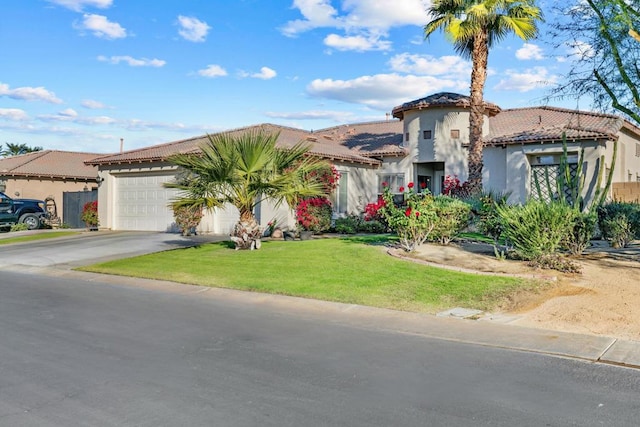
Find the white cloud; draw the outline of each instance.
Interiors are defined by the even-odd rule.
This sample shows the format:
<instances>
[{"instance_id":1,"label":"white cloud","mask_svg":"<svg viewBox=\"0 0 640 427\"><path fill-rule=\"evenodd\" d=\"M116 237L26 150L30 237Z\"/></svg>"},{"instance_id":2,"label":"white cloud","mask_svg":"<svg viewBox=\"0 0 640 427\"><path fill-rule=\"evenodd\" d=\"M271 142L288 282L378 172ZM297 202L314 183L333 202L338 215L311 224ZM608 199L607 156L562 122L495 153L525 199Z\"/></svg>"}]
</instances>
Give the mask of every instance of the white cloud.
<instances>
[{"instance_id":1,"label":"white cloud","mask_svg":"<svg viewBox=\"0 0 640 427\"><path fill-rule=\"evenodd\" d=\"M277 76L277 75L276 71L268 67L262 67L260 71L260 72L251 74L243 71L241 71L237 74L241 77L247 77L256 78L260 79L267 80L271 79Z\"/></svg>"},{"instance_id":2,"label":"white cloud","mask_svg":"<svg viewBox=\"0 0 640 427\"><path fill-rule=\"evenodd\" d=\"M106 57L101 55L96 58L102 62L107 62L113 64L119 64L120 62L124 62L133 67L163 67L166 63L166 61L157 59L151 59L143 58L137 59L130 56L116 56Z\"/></svg>"},{"instance_id":3,"label":"white cloud","mask_svg":"<svg viewBox=\"0 0 640 427\"><path fill-rule=\"evenodd\" d=\"M93 14L84 14L82 22L74 25L77 29L90 31L95 36L100 38L111 39L125 38L127 35L126 29L114 22L110 22L105 16Z\"/></svg>"},{"instance_id":4,"label":"white cloud","mask_svg":"<svg viewBox=\"0 0 640 427\"><path fill-rule=\"evenodd\" d=\"M588 43L580 41L575 41L571 42L567 42L566 45L568 49L569 56L574 58L578 60L583 59L589 59L595 57L596 53L592 46Z\"/></svg>"},{"instance_id":5,"label":"white cloud","mask_svg":"<svg viewBox=\"0 0 640 427\"><path fill-rule=\"evenodd\" d=\"M437 92L445 89L460 90L468 86L468 81L413 75L403 76L395 74L381 74L370 76L364 76L349 80L317 79L311 82L307 87L307 91L311 96L342 101L345 102L365 105L373 108L387 111L393 107L409 100L419 98L429 93Z\"/></svg>"},{"instance_id":6,"label":"white cloud","mask_svg":"<svg viewBox=\"0 0 640 427\"><path fill-rule=\"evenodd\" d=\"M24 110L18 109L12 109L0 108L0 118L2 119L14 121L23 121L28 119L28 115Z\"/></svg>"},{"instance_id":7,"label":"white cloud","mask_svg":"<svg viewBox=\"0 0 640 427\"><path fill-rule=\"evenodd\" d=\"M281 30L286 36L292 36L315 28L330 27L340 28L348 30L365 29L375 29L384 31L396 26L413 25L422 26L428 21L429 17L426 11L427 3L422 0L378 0L374 1L368 0L343 0L342 9L345 13L340 15L329 0L294 0L293 7L299 10L304 19L289 21Z\"/></svg>"},{"instance_id":8,"label":"white cloud","mask_svg":"<svg viewBox=\"0 0 640 427\"><path fill-rule=\"evenodd\" d=\"M70 108L69 108L59 112L58 114L63 117L76 118L78 115L78 113L74 110Z\"/></svg>"},{"instance_id":9,"label":"white cloud","mask_svg":"<svg viewBox=\"0 0 640 427\"><path fill-rule=\"evenodd\" d=\"M528 43L524 43L522 47L516 51L515 55L517 59L524 60L541 60L544 58L542 48L534 44Z\"/></svg>"},{"instance_id":10,"label":"white cloud","mask_svg":"<svg viewBox=\"0 0 640 427\"><path fill-rule=\"evenodd\" d=\"M13 89L9 89L9 85L0 83L0 97L5 96L13 99L31 101L41 101L58 104L62 103L63 101L56 97L54 93L42 87L21 87Z\"/></svg>"},{"instance_id":11,"label":"white cloud","mask_svg":"<svg viewBox=\"0 0 640 427\"><path fill-rule=\"evenodd\" d=\"M180 15L178 18L178 22L181 28L179 31L180 36L181 36L186 40L193 42L204 42L208 33L211 28L205 21L201 21L194 17L188 17Z\"/></svg>"},{"instance_id":12,"label":"white cloud","mask_svg":"<svg viewBox=\"0 0 640 427\"><path fill-rule=\"evenodd\" d=\"M210 64L204 69L199 70L198 73L200 76L212 78L218 77L225 76L228 74L226 70L220 66L214 64Z\"/></svg>"},{"instance_id":13,"label":"white cloud","mask_svg":"<svg viewBox=\"0 0 640 427\"><path fill-rule=\"evenodd\" d=\"M352 112L336 111L314 110L316 111L290 112L266 112L265 115L269 117L286 119L291 120L325 120L344 121L349 119L354 116Z\"/></svg>"},{"instance_id":14,"label":"white cloud","mask_svg":"<svg viewBox=\"0 0 640 427\"><path fill-rule=\"evenodd\" d=\"M82 11L85 6L94 7L98 8L103 9L109 8L112 4L113 0L47 0L51 3L59 5L74 11L78 12Z\"/></svg>"},{"instance_id":15,"label":"white cloud","mask_svg":"<svg viewBox=\"0 0 640 427\"><path fill-rule=\"evenodd\" d=\"M469 79L471 74L472 67L470 62L465 60L458 56L450 55L437 58L429 55L403 53L394 56L389 60L389 64L392 70L398 72L413 74L437 76L446 76L450 78L461 79Z\"/></svg>"},{"instance_id":16,"label":"white cloud","mask_svg":"<svg viewBox=\"0 0 640 427\"><path fill-rule=\"evenodd\" d=\"M391 50L391 41L381 40L377 37L371 35L367 37L363 35L351 36L342 36L335 34L329 34L324 40L324 44L329 47L342 51L356 51L360 52L376 50L382 51Z\"/></svg>"},{"instance_id":17,"label":"white cloud","mask_svg":"<svg viewBox=\"0 0 640 427\"><path fill-rule=\"evenodd\" d=\"M89 100L83 100L81 104L84 108L91 109L103 109L108 107L102 103L98 101L87 99Z\"/></svg>"},{"instance_id":18,"label":"white cloud","mask_svg":"<svg viewBox=\"0 0 640 427\"><path fill-rule=\"evenodd\" d=\"M522 72L518 72L514 70L508 70L504 73L509 77L501 80L493 89L497 90L526 92L537 89L540 89L546 86L554 84L558 81L558 76L548 74L548 70L544 67L535 67Z\"/></svg>"},{"instance_id":19,"label":"white cloud","mask_svg":"<svg viewBox=\"0 0 640 427\"><path fill-rule=\"evenodd\" d=\"M299 9L304 18L300 20L289 21L285 26L281 28L282 33L287 36L293 36L305 31L320 27L330 27L337 26L338 22L336 18L337 12L331 5L329 0L294 0L293 7Z\"/></svg>"},{"instance_id":20,"label":"white cloud","mask_svg":"<svg viewBox=\"0 0 640 427\"><path fill-rule=\"evenodd\" d=\"M325 38L324 42L327 46L340 50L352 50L362 52L372 50L391 50L391 42L380 38L388 36L387 32L390 28L408 25L414 25L421 26L428 22L427 5L424 0L343 0L341 13L332 6L330 0L294 0L293 7L299 10L304 18L287 22L280 30L284 35L292 37L304 32L317 28L333 28L345 31L345 35L333 34Z\"/></svg>"}]
</instances>

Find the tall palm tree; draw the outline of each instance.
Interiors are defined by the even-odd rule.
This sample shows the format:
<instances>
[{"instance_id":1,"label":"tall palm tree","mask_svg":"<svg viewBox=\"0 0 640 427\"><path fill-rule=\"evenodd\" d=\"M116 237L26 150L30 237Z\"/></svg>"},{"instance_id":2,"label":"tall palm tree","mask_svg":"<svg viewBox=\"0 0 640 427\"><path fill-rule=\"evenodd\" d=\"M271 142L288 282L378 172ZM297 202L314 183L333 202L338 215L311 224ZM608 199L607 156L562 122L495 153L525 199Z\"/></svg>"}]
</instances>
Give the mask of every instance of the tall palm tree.
<instances>
[{"instance_id":1,"label":"tall palm tree","mask_svg":"<svg viewBox=\"0 0 640 427\"><path fill-rule=\"evenodd\" d=\"M0 144L0 156L4 157L8 157L18 155L20 155L43 150L43 148L38 146L31 147L24 143L20 144L15 144L6 142L6 148L2 149L2 147Z\"/></svg>"},{"instance_id":2,"label":"tall palm tree","mask_svg":"<svg viewBox=\"0 0 640 427\"><path fill-rule=\"evenodd\" d=\"M438 29L442 30L453 44L456 51L462 56L472 60L472 70L470 86L470 144L468 158L468 179L471 192L476 194L482 192L483 145L482 132L485 109L483 95L486 80L489 49L496 43L505 38L508 34L513 33L525 41L533 39L538 33L537 22L542 20L542 12L535 4L535 0L433 0L428 10L433 19L424 28L425 39L429 37Z\"/></svg>"},{"instance_id":3,"label":"tall palm tree","mask_svg":"<svg viewBox=\"0 0 640 427\"><path fill-rule=\"evenodd\" d=\"M262 200L268 198L279 204L286 201L293 208L301 197L324 195L323 183L308 177L315 176L311 172L321 170L329 165L324 160L308 155L309 145L299 143L290 148L278 148L276 144L279 134L271 134L257 131L238 134L223 133L208 136L208 141L200 147L202 152L198 154L179 154L172 156L169 160L183 169L176 182L166 184L167 187L181 190L180 195L172 204L173 208L186 207L205 209L223 208L227 202L239 209L240 217L232 234L237 249L248 249L253 247L261 232L254 214L254 208Z\"/></svg>"}]
</instances>

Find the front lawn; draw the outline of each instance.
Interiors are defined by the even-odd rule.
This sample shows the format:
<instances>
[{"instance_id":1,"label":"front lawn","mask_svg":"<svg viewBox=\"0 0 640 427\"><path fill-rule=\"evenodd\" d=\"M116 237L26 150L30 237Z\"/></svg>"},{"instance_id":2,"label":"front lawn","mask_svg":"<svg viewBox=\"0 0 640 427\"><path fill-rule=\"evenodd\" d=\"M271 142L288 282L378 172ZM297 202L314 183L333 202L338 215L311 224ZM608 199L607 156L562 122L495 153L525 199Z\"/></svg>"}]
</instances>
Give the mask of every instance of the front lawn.
<instances>
[{"instance_id":1,"label":"front lawn","mask_svg":"<svg viewBox=\"0 0 640 427\"><path fill-rule=\"evenodd\" d=\"M324 300L419 312L435 312L444 308L460 306L488 310L494 308L509 294L520 289L536 286L533 282L517 278L478 275L461 273L422 265L388 256L379 239L364 239L355 237L340 239L321 239L306 241L267 241L259 251L234 251L230 242L206 244L198 247L174 250L82 267L83 271L166 280L190 284L295 296Z\"/></svg>"}]
</instances>

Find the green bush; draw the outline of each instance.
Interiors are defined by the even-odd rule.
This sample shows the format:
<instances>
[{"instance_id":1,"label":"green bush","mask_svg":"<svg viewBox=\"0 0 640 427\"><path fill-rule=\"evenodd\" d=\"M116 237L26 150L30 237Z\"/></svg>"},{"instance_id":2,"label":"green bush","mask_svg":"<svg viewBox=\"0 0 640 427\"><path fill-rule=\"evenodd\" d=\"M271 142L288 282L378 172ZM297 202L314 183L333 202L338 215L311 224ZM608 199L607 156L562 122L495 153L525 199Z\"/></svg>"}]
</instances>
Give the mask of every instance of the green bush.
<instances>
[{"instance_id":1,"label":"green bush","mask_svg":"<svg viewBox=\"0 0 640 427\"><path fill-rule=\"evenodd\" d=\"M435 224L431 233L427 240L438 242L444 245L449 244L453 238L457 236L469 223L471 208L469 204L453 197L440 195L433 198L433 202L429 207L435 212Z\"/></svg>"},{"instance_id":2,"label":"green bush","mask_svg":"<svg viewBox=\"0 0 640 427\"><path fill-rule=\"evenodd\" d=\"M574 210L565 203L557 202L546 203L530 199L525 205L509 206L495 206L500 217L504 236L513 247L516 255L525 260L533 260L553 254L558 251L562 243L566 238L568 230L573 228Z\"/></svg>"},{"instance_id":3,"label":"green bush","mask_svg":"<svg viewBox=\"0 0 640 427\"><path fill-rule=\"evenodd\" d=\"M27 224L21 223L16 223L11 226L10 231L11 232L25 231L29 229L28 228Z\"/></svg>"},{"instance_id":4,"label":"green bush","mask_svg":"<svg viewBox=\"0 0 640 427\"><path fill-rule=\"evenodd\" d=\"M472 205L472 209L474 209L477 215L478 230L483 234L493 239L496 244L499 240L503 231L503 227L497 210L497 206L506 206L508 197L506 194L489 192L487 193L483 193Z\"/></svg>"},{"instance_id":5,"label":"green bush","mask_svg":"<svg viewBox=\"0 0 640 427\"><path fill-rule=\"evenodd\" d=\"M387 232L387 227L383 222L376 220L364 221L364 220L359 223L358 231L363 233L378 234Z\"/></svg>"},{"instance_id":6,"label":"green bush","mask_svg":"<svg viewBox=\"0 0 640 427\"><path fill-rule=\"evenodd\" d=\"M616 247L626 247L630 241L640 237L640 204L636 203L617 202L613 202L599 207L597 212L598 216L598 224L602 233L602 237L610 242L611 246Z\"/></svg>"},{"instance_id":7,"label":"green bush","mask_svg":"<svg viewBox=\"0 0 640 427\"><path fill-rule=\"evenodd\" d=\"M356 215L351 215L341 218L337 218L335 221L334 229L336 233L347 234L354 234L358 232L360 225L361 219Z\"/></svg>"},{"instance_id":8,"label":"green bush","mask_svg":"<svg viewBox=\"0 0 640 427\"><path fill-rule=\"evenodd\" d=\"M590 241L594 235L597 222L597 215L594 213L583 213L574 209L573 223L572 226L568 231L562 243L562 247L564 248L573 255L580 255L590 245Z\"/></svg>"}]
</instances>

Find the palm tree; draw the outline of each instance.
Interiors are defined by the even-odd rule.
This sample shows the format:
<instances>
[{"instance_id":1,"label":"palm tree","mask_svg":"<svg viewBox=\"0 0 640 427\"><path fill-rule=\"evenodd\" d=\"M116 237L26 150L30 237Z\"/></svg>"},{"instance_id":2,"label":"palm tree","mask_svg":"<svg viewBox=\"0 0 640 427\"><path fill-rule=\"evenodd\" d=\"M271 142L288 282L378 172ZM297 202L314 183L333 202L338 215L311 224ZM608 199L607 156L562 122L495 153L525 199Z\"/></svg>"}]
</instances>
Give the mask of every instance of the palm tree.
<instances>
[{"instance_id":1,"label":"palm tree","mask_svg":"<svg viewBox=\"0 0 640 427\"><path fill-rule=\"evenodd\" d=\"M237 135L226 133L208 135L208 141L200 147L202 152L198 154L179 154L172 156L169 160L183 169L175 183L166 184L167 187L181 190L180 196L172 203L173 208L186 207L201 209L223 208L227 202L239 209L240 217L232 234L237 249L248 249L254 246L260 235L260 227L254 215L254 208L262 200L268 198L279 204L286 201L290 207L295 207L300 198L324 195L324 187L320 181L308 178L329 165L325 161L308 154L309 146L301 142L288 149L276 147L279 134L271 134L260 132L247 132Z\"/></svg>"},{"instance_id":2,"label":"palm tree","mask_svg":"<svg viewBox=\"0 0 640 427\"><path fill-rule=\"evenodd\" d=\"M34 147L30 147L26 144L23 143L21 144L6 143L6 148L2 150L2 146L0 144L0 155L3 157L8 157L18 155L20 155L43 150L43 148L38 146Z\"/></svg>"},{"instance_id":3,"label":"palm tree","mask_svg":"<svg viewBox=\"0 0 640 427\"><path fill-rule=\"evenodd\" d=\"M426 39L440 28L452 42L457 53L472 60L472 70L470 86L470 114L469 118L470 132L468 162L468 179L471 192L476 194L482 192L483 145L482 132L485 108L483 94L486 79L489 49L496 43L505 38L508 34L513 33L525 41L533 39L538 34L537 21L542 20L542 12L535 4L535 0L433 0L428 10L433 19L423 28Z\"/></svg>"}]
</instances>

